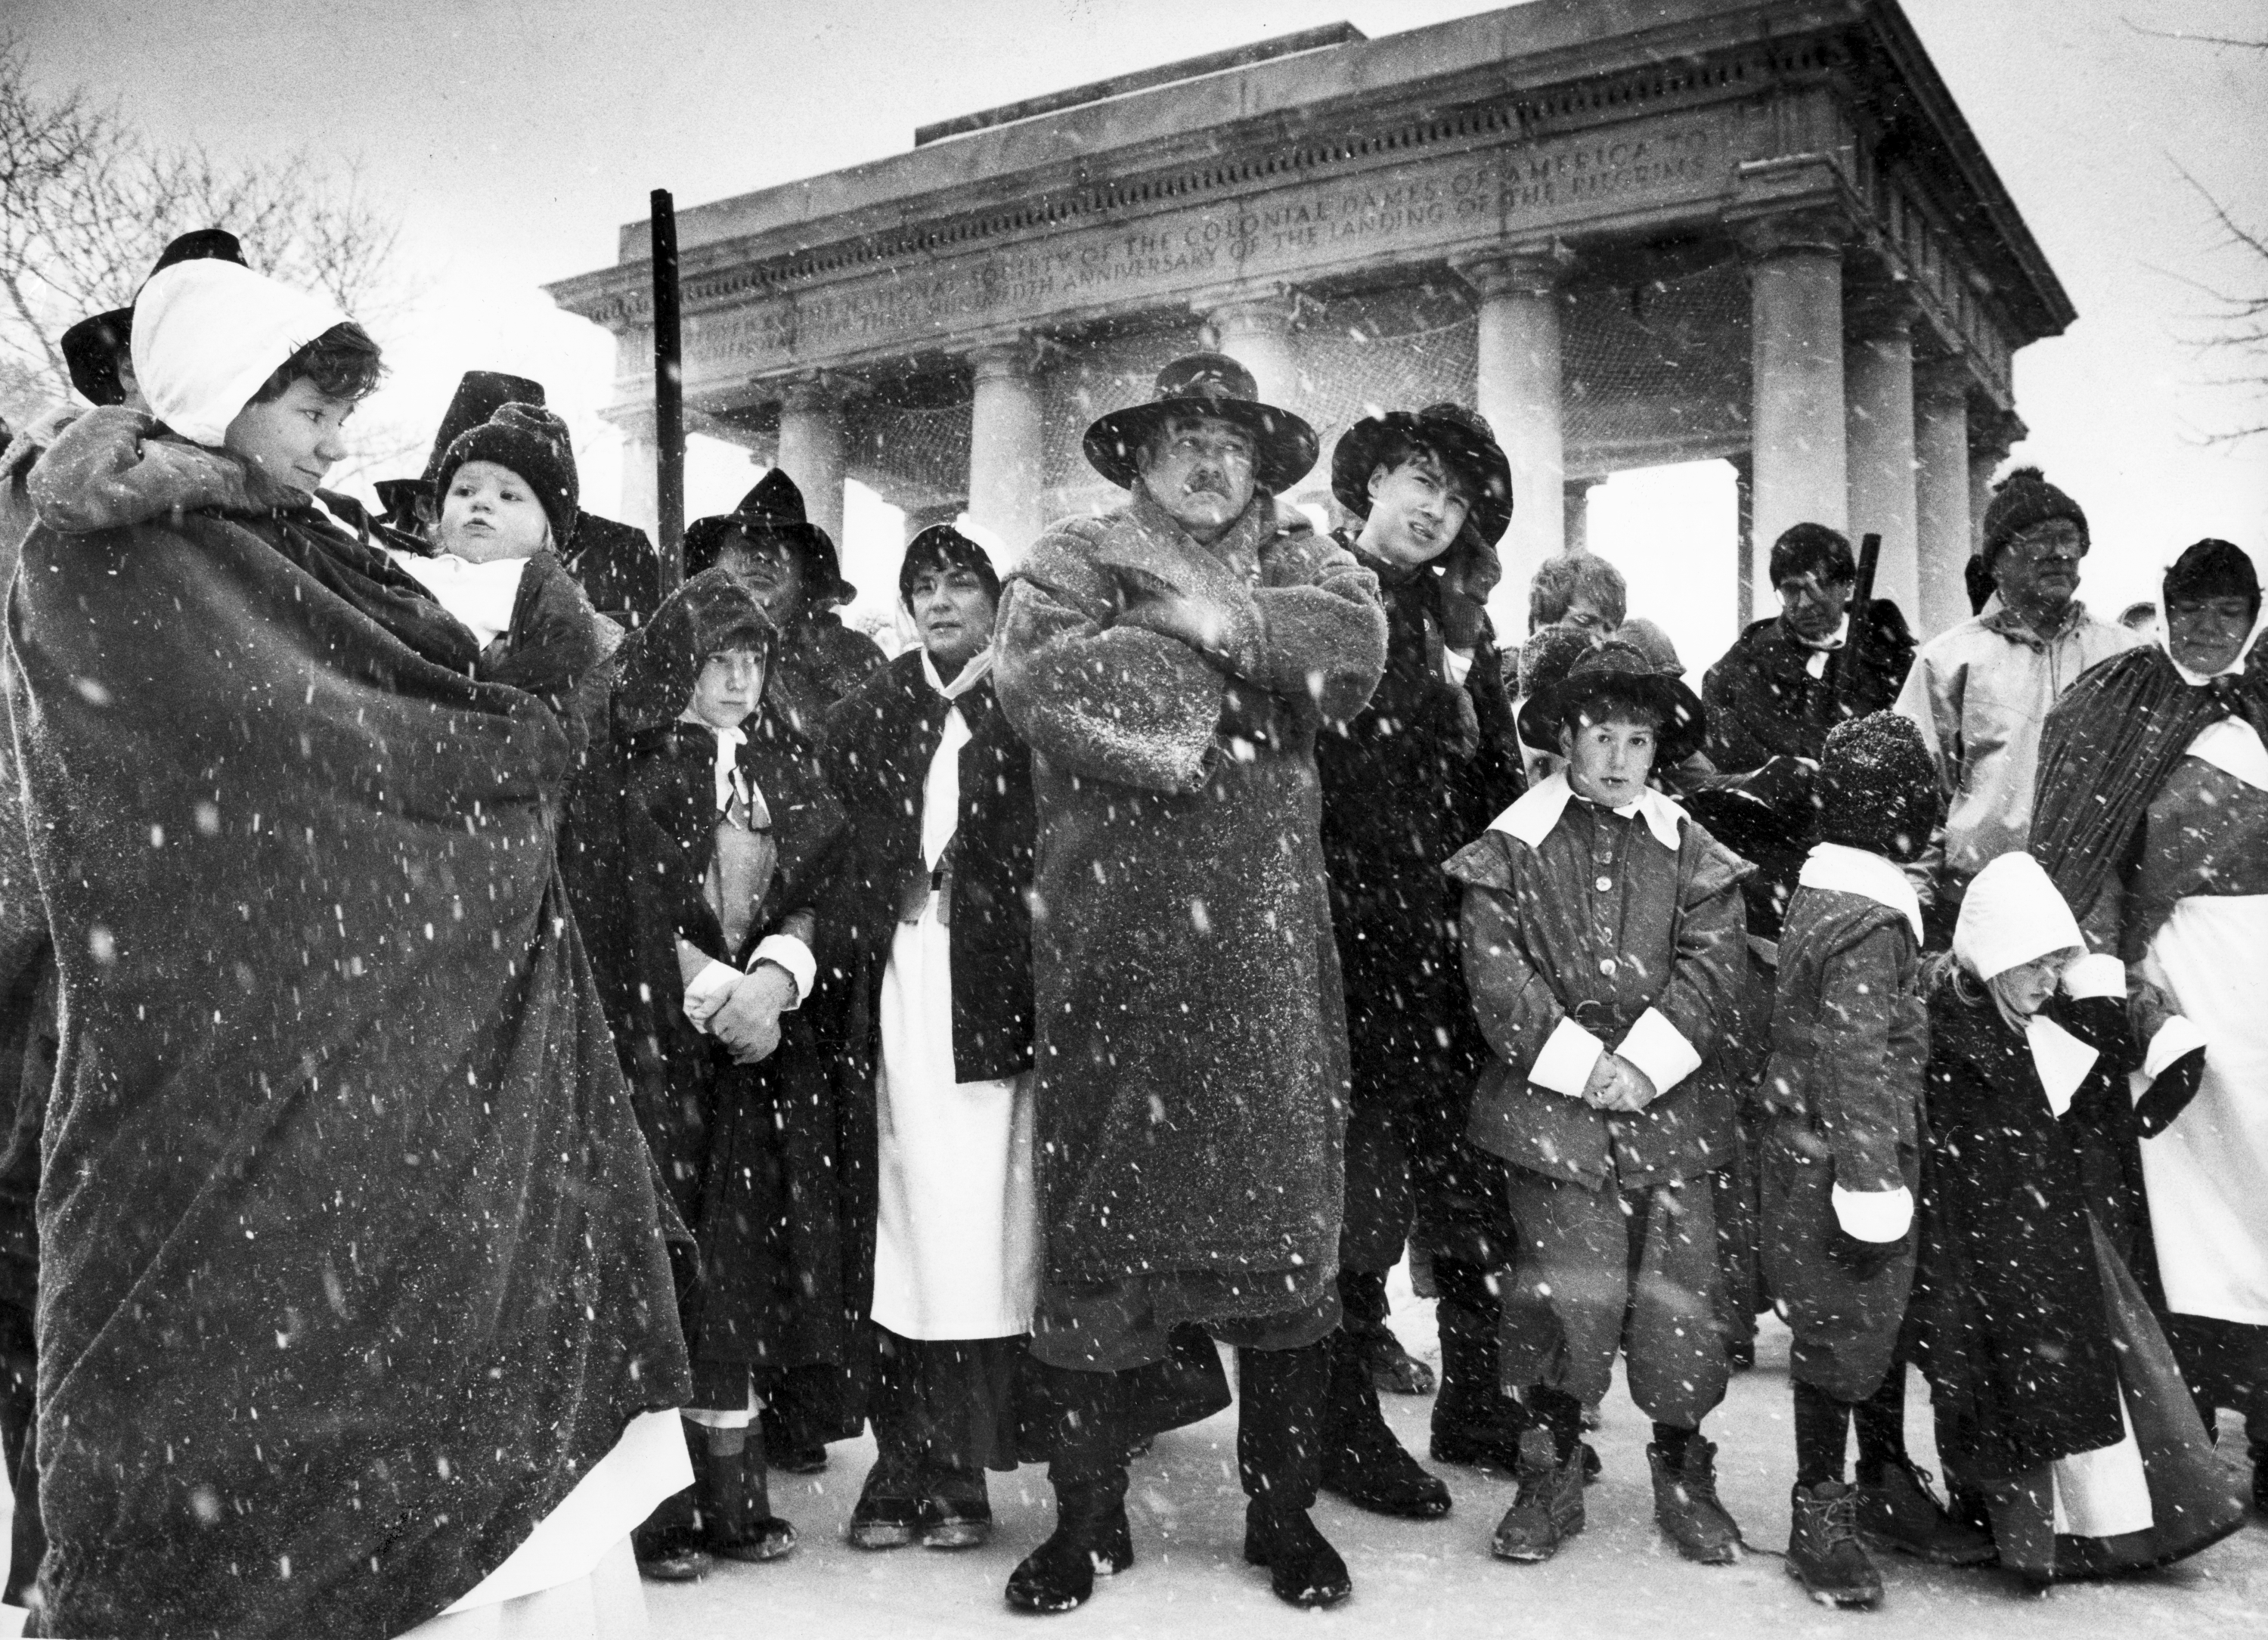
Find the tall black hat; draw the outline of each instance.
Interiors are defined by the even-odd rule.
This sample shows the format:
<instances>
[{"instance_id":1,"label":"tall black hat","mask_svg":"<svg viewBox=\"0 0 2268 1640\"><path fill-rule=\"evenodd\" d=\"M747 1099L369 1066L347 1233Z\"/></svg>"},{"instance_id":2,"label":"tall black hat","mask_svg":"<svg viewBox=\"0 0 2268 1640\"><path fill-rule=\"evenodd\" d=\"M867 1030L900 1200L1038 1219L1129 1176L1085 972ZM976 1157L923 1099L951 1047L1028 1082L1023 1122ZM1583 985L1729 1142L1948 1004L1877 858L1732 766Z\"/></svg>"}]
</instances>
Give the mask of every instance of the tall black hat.
<instances>
[{"instance_id":1,"label":"tall black hat","mask_svg":"<svg viewBox=\"0 0 2268 1640\"><path fill-rule=\"evenodd\" d=\"M1174 359L1158 373L1152 401L1106 414L1089 425L1083 440L1084 453L1095 469L1114 484L1130 490L1137 482L1136 454L1160 425L1174 417L1205 417L1226 420L1244 429L1256 441L1256 484L1270 494L1279 494L1299 482L1314 466L1320 448L1314 429L1297 415L1258 401L1256 380L1244 366L1223 353L1199 352Z\"/></svg>"},{"instance_id":2,"label":"tall black hat","mask_svg":"<svg viewBox=\"0 0 2268 1640\"><path fill-rule=\"evenodd\" d=\"M132 304L81 319L64 332L59 344L74 388L96 405L113 405L123 403L125 392L115 366L118 354L130 346L134 307ZM180 235L166 246L152 267L151 277L181 262L213 258L247 266L238 237L220 228L205 228Z\"/></svg>"},{"instance_id":3,"label":"tall black hat","mask_svg":"<svg viewBox=\"0 0 2268 1640\"><path fill-rule=\"evenodd\" d=\"M1471 499L1467 525L1490 548L1500 541L1512 518L1514 506L1508 461L1486 420L1477 413L1453 402L1441 402L1412 412L1396 410L1357 421L1338 440L1332 455L1333 495L1355 516L1367 518L1372 506L1367 487L1372 472L1381 463L1383 451L1398 441L1408 440L1434 451L1460 476Z\"/></svg>"},{"instance_id":4,"label":"tall black hat","mask_svg":"<svg viewBox=\"0 0 2268 1640\"><path fill-rule=\"evenodd\" d=\"M847 603L858 596L856 587L843 578L836 545L823 528L809 521L801 490L784 470L776 467L767 471L729 513L706 516L688 525L683 540L683 563L688 576L716 564L727 537L736 531L753 538L768 534L782 538L806 560L815 599L821 603Z\"/></svg>"},{"instance_id":5,"label":"tall black hat","mask_svg":"<svg viewBox=\"0 0 2268 1640\"><path fill-rule=\"evenodd\" d=\"M475 369L464 373L439 423L423 470L418 477L380 480L373 485L389 521L404 527L414 526L417 499L433 500L440 466L452 446L466 432L488 422L506 404L517 403L541 408L547 404L542 383L514 374Z\"/></svg>"}]
</instances>

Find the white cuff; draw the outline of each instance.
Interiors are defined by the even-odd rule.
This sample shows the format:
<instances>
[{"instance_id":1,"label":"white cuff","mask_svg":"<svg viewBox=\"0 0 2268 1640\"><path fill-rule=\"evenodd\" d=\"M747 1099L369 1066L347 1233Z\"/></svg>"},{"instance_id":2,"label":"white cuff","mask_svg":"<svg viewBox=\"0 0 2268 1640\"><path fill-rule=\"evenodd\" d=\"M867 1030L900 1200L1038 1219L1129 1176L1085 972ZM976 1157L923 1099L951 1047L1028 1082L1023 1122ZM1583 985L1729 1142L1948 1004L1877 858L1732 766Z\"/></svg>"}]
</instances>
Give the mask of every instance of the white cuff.
<instances>
[{"instance_id":1,"label":"white cuff","mask_svg":"<svg viewBox=\"0 0 2268 1640\"><path fill-rule=\"evenodd\" d=\"M2127 989L2127 977L2124 964L2110 953L2093 953L2078 959L2066 970L2062 982L2065 992L2075 1000L2124 999Z\"/></svg>"},{"instance_id":2,"label":"white cuff","mask_svg":"<svg viewBox=\"0 0 2268 1640\"><path fill-rule=\"evenodd\" d=\"M2209 1046L2207 1037L2185 1016L2177 1014L2168 1017L2153 1036L2147 1048L2143 1067L2143 1075L2153 1082L2176 1060L2191 1052Z\"/></svg>"},{"instance_id":3,"label":"white cuff","mask_svg":"<svg viewBox=\"0 0 2268 1640\"><path fill-rule=\"evenodd\" d=\"M1859 1192L1834 1185L1830 1192L1830 1200L1842 1230L1857 1240L1875 1244L1893 1243L1904 1236L1913 1221L1914 1203L1911 1193L1903 1186L1891 1190Z\"/></svg>"},{"instance_id":4,"label":"white cuff","mask_svg":"<svg viewBox=\"0 0 2268 1640\"><path fill-rule=\"evenodd\" d=\"M1649 1007L1631 1029L1615 1052L1646 1075L1659 1095L1665 1095L1700 1067L1702 1057L1660 1010Z\"/></svg>"},{"instance_id":5,"label":"white cuff","mask_svg":"<svg viewBox=\"0 0 2268 1640\"><path fill-rule=\"evenodd\" d=\"M1442 671L1447 681L1454 686L1462 689L1474 661L1474 653L1470 650L1461 651L1444 645L1442 652Z\"/></svg>"},{"instance_id":6,"label":"white cuff","mask_svg":"<svg viewBox=\"0 0 2268 1640\"><path fill-rule=\"evenodd\" d=\"M1562 1018L1535 1058L1527 1078L1532 1083L1569 1097L1581 1097L1605 1046L1600 1039L1570 1017Z\"/></svg>"},{"instance_id":7,"label":"white cuff","mask_svg":"<svg viewBox=\"0 0 2268 1640\"><path fill-rule=\"evenodd\" d=\"M798 1006L808 997L816 976L815 958L805 942L790 935L775 934L762 940L750 957L747 966L751 972L761 962L770 961L785 969L795 983Z\"/></svg>"},{"instance_id":8,"label":"white cuff","mask_svg":"<svg viewBox=\"0 0 2268 1640\"><path fill-rule=\"evenodd\" d=\"M697 1032L707 1034L709 1022L743 976L728 964L711 959L684 988L682 1004L685 1013Z\"/></svg>"}]
</instances>

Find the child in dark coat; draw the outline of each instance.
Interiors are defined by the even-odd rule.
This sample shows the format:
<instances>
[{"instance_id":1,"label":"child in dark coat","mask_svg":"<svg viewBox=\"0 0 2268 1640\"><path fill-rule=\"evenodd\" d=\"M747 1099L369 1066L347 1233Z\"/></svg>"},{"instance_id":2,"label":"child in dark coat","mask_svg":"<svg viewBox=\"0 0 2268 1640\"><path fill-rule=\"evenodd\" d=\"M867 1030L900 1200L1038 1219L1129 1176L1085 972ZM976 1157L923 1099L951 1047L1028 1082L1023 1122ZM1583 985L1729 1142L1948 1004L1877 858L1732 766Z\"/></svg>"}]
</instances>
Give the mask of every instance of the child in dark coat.
<instances>
[{"instance_id":1,"label":"child in dark coat","mask_svg":"<svg viewBox=\"0 0 2268 1640\"><path fill-rule=\"evenodd\" d=\"M1508 1200L1520 1235L1512 1282L1505 1296L1499 1365L1504 1387L1522 1390L1550 1450L1523 1449L1517 1499L1498 1526L1491 1548L1502 1559L1542 1562L1583 1525L1582 1407L1605 1393L1618 1346L1627 1356L1632 1396L1655 1422L1650 1454L1658 1521L1687 1558L1714 1564L1736 1559L1739 1531L1716 1498L1712 1448L1697 1428L1723 1397L1728 1365L1713 1319L1719 1280L1709 1177L1728 1153L1733 1096L1714 1060L1746 978L1741 881L1748 868L1647 781L1657 755L1675 765L1699 744L1701 703L1628 645L1613 641L1579 658L1563 682L1527 708L1539 736L1550 720L1567 767L1524 795L1445 868L1465 886L1461 920L1466 973L1479 1023L1496 1056L1473 1096L1471 1141L1508 1162Z\"/></svg>"},{"instance_id":2,"label":"child in dark coat","mask_svg":"<svg viewBox=\"0 0 2268 1640\"><path fill-rule=\"evenodd\" d=\"M609 987L641 1122L671 1198L697 1246L697 1276L682 1281L682 1319L695 1362L695 1393L685 1415L697 1484L650 1518L636 1542L642 1570L666 1580L701 1576L711 1553L745 1561L772 1559L793 1548L792 1528L770 1516L762 1442L748 1436L757 1400L795 1369L850 1363L850 1313L864 1307L842 1230L835 1107L828 1060L803 1006L830 950L829 929L817 913L838 872L846 821L815 750L774 710L767 686L776 635L755 597L718 570L688 580L627 644L612 711L612 829L629 888L626 926L593 946L615 975Z\"/></svg>"},{"instance_id":3,"label":"child in dark coat","mask_svg":"<svg viewBox=\"0 0 2268 1640\"><path fill-rule=\"evenodd\" d=\"M1787 1570L1822 1603L1874 1606L1882 1585L1859 1533L1946 1564L1991 1559L1990 1537L1945 1518L1904 1450L1904 1361L1896 1355L1914 1270L1927 1025L1920 978L1921 906L1900 865L1917 857L1937 824L1940 806L1934 767L1918 728L1886 711L1838 726L1828 734L1815 787L1820 840L1803 861L1781 930L1771 1060L1760 1089L1769 1120L1762 1150L1765 1265L1770 1288L1794 1335L1791 1358L1798 1464ZM1859 1488L1844 1482L1844 1454L1855 1411L1859 1439Z\"/></svg>"}]
</instances>

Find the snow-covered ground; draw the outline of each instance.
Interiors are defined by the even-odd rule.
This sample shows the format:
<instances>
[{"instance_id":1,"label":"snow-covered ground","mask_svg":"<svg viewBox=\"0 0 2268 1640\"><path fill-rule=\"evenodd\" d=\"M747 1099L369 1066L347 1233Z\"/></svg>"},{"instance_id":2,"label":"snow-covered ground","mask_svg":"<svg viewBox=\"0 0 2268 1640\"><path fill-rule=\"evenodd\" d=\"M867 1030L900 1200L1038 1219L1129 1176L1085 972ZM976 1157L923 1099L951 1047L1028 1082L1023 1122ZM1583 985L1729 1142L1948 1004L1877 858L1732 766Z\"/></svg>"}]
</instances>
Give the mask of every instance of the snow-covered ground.
<instances>
[{"instance_id":1,"label":"snow-covered ground","mask_svg":"<svg viewBox=\"0 0 2268 1640\"><path fill-rule=\"evenodd\" d=\"M1316 1518L1348 1560L1357 1585L1352 1601L1329 1614L1299 1614L1271 1599L1264 1574L1241 1561L1243 1499L1234 1474L1234 1408L1203 1425L1164 1436L1135 1471L1130 1499L1138 1563L1078 1613L1054 1619L1021 1618L1005 1609L1000 1592L1012 1564L1049 1530L1053 1508L1042 1467L991 1478L998 1530L990 1546L953 1554L910 1548L877 1555L850 1550L840 1533L873 1452L871 1440L836 1445L824 1474L777 1479L773 1501L802 1534L795 1555L767 1566L725 1566L696 1586L648 1586L653 1640L749 1640L749 1636L998 1636L1043 1626L1064 1640L1082 1635L1178 1640L1361 1631L1414 1639L1758 1640L1759 1636L2021 1640L2260 1640L2268 1636L2268 1523L2257 1517L2238 1535L2174 1569L2123 1582L2060 1586L2043 1598L2027 1597L2005 1573L1940 1570L1885 1556L1888 1599L1875 1614L1840 1613L1810 1605L1774 1553L1786 1540L1793 1459L1785 1330L1768 1321L1756 1371L1739 1377L1707 1431L1718 1444L1721 1496L1755 1548L1738 1566L1709 1569L1683 1562L1653 1528L1643 1448L1650 1429L1617 1383L1596 1437L1605 1472L1588 1494L1588 1528L1549 1563L1527 1568L1492 1560L1486 1539L1513 1492L1510 1480L1439 1466L1455 1494L1452 1513L1435 1523L1387 1520L1325 1497ZM1431 1307L1402 1290L1395 1324L1412 1349L1437 1360ZM1430 1398L1387 1397L1388 1417L1422 1460ZM1926 1394L1917 1374L1910 1386L1910 1443L1922 1463L1931 1463ZM2230 1422L2223 1441L2241 1453L2242 1436Z\"/></svg>"}]
</instances>

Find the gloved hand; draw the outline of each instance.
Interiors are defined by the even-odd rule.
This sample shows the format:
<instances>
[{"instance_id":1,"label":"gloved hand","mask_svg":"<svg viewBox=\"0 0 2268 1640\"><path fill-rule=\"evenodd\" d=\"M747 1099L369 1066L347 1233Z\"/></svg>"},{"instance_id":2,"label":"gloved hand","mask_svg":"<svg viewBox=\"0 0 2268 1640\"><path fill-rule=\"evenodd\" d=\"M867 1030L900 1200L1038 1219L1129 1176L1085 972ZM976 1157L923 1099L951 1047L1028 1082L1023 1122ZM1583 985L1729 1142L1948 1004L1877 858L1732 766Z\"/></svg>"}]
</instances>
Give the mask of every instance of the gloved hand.
<instances>
[{"instance_id":1,"label":"gloved hand","mask_svg":"<svg viewBox=\"0 0 2268 1640\"><path fill-rule=\"evenodd\" d=\"M2205 1049L2200 1045L2174 1060L2151 1083L2136 1105L2135 1115L2140 1137L2150 1138L2164 1133L2186 1108L2199 1090L2205 1063Z\"/></svg>"},{"instance_id":2,"label":"gloved hand","mask_svg":"<svg viewBox=\"0 0 2268 1640\"><path fill-rule=\"evenodd\" d=\"M1851 1235L1838 1224L1831 1229L1827 1238L1826 1251L1830 1260L1855 1281L1869 1281L1891 1264L1913 1244L1912 1228L1891 1242L1865 1242Z\"/></svg>"}]
</instances>

